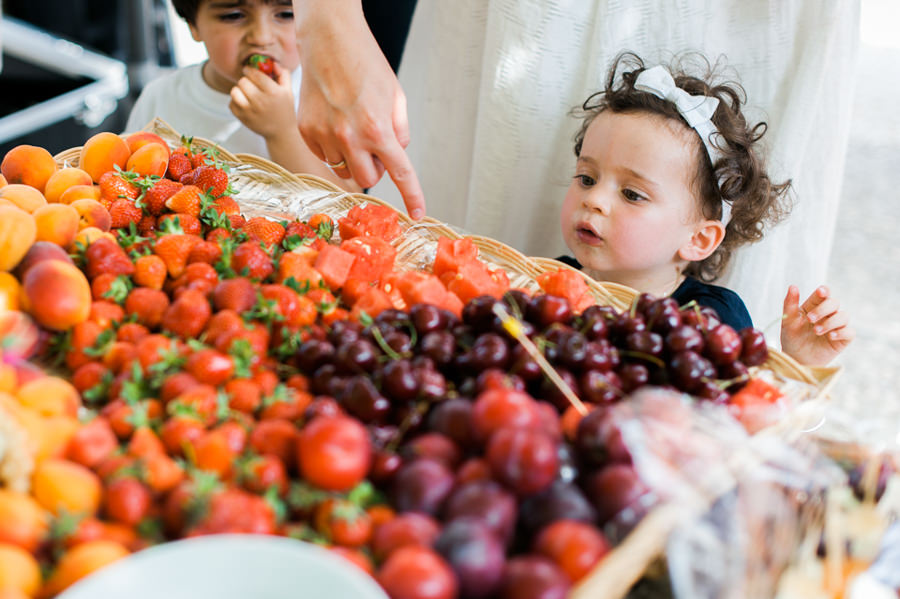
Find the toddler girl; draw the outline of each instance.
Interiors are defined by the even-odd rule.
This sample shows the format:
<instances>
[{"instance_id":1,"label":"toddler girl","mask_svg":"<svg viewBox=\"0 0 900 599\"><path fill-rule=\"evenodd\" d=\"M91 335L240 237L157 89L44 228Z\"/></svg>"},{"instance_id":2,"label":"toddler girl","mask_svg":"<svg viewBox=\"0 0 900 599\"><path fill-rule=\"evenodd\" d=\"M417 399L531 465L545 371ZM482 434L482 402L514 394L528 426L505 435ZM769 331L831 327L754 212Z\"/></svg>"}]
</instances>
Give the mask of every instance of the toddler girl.
<instances>
[{"instance_id":1,"label":"toddler girl","mask_svg":"<svg viewBox=\"0 0 900 599\"><path fill-rule=\"evenodd\" d=\"M766 226L774 224L787 213L785 197L791 182L775 183L768 178L757 144L767 128L765 122L750 126L741 112L743 90L735 83L713 83L711 72L704 79L687 74L682 68L646 67L638 56L626 53L616 58L604 90L591 95L582 106L583 123L575 138L576 170L560 213L563 238L576 260L567 260L599 280L616 282L656 296L671 296L683 305L691 301L714 308L724 322L739 330L752 324L743 302L733 291L711 284L723 271L736 247L761 239ZM797 288L792 286L785 297L781 347L800 362L819 365L830 361L851 342L854 333L826 287L820 287L800 306Z\"/></svg>"}]
</instances>

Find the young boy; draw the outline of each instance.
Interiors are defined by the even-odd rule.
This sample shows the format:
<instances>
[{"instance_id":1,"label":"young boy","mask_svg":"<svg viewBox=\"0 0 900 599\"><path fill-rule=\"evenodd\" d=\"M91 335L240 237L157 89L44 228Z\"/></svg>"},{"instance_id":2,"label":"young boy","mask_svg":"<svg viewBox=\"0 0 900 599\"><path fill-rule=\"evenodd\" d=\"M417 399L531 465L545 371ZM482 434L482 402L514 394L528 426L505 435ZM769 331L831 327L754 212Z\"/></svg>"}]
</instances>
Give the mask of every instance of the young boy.
<instances>
[{"instance_id":1,"label":"young boy","mask_svg":"<svg viewBox=\"0 0 900 599\"><path fill-rule=\"evenodd\" d=\"M182 134L206 138L235 153L250 153L268 158L292 172L309 173L325 178L350 191L361 191L353 181L339 178L309 150L299 133L296 121L297 100L301 81L291 0L173 0L175 11L188 23L193 39L205 45L208 55L207 62L186 67L151 82L142 92L131 112L126 127L127 132L141 129L155 117L160 117ZM265 56L273 62L271 77L251 64L251 56Z\"/></svg>"}]
</instances>

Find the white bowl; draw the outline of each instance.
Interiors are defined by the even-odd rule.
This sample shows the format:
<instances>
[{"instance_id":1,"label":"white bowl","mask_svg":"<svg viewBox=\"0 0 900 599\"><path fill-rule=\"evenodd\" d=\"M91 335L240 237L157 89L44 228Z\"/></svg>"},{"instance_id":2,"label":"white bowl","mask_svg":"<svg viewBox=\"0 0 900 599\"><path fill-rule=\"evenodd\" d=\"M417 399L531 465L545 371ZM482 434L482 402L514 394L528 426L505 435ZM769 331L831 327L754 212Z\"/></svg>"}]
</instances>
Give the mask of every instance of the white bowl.
<instances>
[{"instance_id":1,"label":"white bowl","mask_svg":"<svg viewBox=\"0 0 900 599\"><path fill-rule=\"evenodd\" d=\"M138 552L101 570L77 583L60 595L57 599L160 599L194 599L198 597L215 597L219 599L320 599L350 598L359 599L387 599L387 595L373 579L343 558L315 545L282 537L255 535L213 535L161 544Z\"/></svg>"}]
</instances>

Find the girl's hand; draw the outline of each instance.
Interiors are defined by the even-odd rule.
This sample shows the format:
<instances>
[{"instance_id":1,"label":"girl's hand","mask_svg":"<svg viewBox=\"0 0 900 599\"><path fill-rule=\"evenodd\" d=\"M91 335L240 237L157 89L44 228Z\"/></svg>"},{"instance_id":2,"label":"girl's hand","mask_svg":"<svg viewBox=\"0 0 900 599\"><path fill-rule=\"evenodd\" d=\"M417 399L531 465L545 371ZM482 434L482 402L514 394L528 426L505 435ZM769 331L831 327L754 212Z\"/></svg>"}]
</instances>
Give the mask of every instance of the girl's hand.
<instances>
[{"instance_id":1,"label":"girl's hand","mask_svg":"<svg viewBox=\"0 0 900 599\"><path fill-rule=\"evenodd\" d=\"M821 285L800 306L798 287L791 285L784 300L781 342L783 351L801 363L812 366L823 366L831 361L851 343L855 336L855 332L849 325L849 317L846 312L840 311L838 301L831 297L829 288Z\"/></svg>"},{"instance_id":2,"label":"girl's hand","mask_svg":"<svg viewBox=\"0 0 900 599\"><path fill-rule=\"evenodd\" d=\"M270 141L286 134L296 127L296 114L290 74L277 63L274 64L274 79L255 68L248 66L243 68L244 75L230 91L231 99L229 107L233 114L248 128Z\"/></svg>"}]
</instances>

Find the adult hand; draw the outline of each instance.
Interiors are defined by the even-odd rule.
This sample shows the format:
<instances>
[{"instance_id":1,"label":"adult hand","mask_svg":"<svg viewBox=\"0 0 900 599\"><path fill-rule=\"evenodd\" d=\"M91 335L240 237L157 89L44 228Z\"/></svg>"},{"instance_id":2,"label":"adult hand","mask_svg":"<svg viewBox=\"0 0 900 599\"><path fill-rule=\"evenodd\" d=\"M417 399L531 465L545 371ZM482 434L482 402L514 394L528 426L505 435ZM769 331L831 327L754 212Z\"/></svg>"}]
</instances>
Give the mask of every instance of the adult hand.
<instances>
[{"instance_id":1,"label":"adult hand","mask_svg":"<svg viewBox=\"0 0 900 599\"><path fill-rule=\"evenodd\" d=\"M849 316L839 309L839 302L832 297L828 287L820 286L800 305L798 287L791 285L784 301L784 319L782 323L781 336L782 350L803 364L814 366L821 366L830 362L851 343L855 336L855 332L849 325Z\"/></svg>"},{"instance_id":2,"label":"adult hand","mask_svg":"<svg viewBox=\"0 0 900 599\"><path fill-rule=\"evenodd\" d=\"M362 187L371 187L381 178L385 169L401 193L410 216L416 220L424 215L424 198L415 172L405 151L410 140L405 97L397 79L367 26L359 0L293 0L302 68L302 79L297 121L301 134L314 154L331 165L345 163L333 169L340 177L355 179Z\"/></svg>"}]
</instances>

